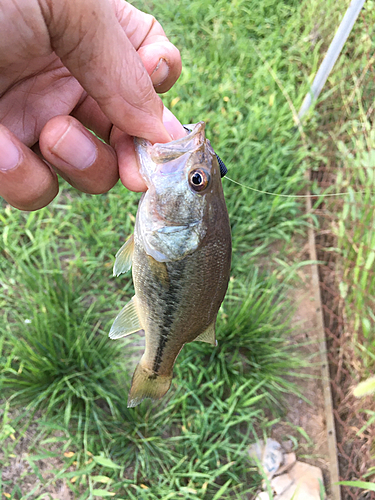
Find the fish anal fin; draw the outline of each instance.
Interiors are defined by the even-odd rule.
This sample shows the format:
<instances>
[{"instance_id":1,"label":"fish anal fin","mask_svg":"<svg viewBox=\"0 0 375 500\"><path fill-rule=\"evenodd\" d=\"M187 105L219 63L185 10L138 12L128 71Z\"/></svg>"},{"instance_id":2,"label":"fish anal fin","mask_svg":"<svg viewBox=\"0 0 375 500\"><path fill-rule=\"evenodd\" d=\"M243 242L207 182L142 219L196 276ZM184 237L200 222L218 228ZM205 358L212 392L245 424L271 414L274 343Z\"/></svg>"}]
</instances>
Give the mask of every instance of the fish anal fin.
<instances>
[{"instance_id":1,"label":"fish anal fin","mask_svg":"<svg viewBox=\"0 0 375 500\"><path fill-rule=\"evenodd\" d=\"M129 335L142 329L142 327L140 323L136 306L136 296L133 296L131 300L126 304L115 319L110 330L109 335L110 339L117 339Z\"/></svg>"},{"instance_id":2,"label":"fish anal fin","mask_svg":"<svg viewBox=\"0 0 375 500\"><path fill-rule=\"evenodd\" d=\"M128 408L134 407L140 404L144 399L149 398L153 401L155 401L163 397L169 389L171 384L173 373L169 376L162 376L144 367L139 363L136 368L132 379L132 383L128 398Z\"/></svg>"},{"instance_id":3,"label":"fish anal fin","mask_svg":"<svg viewBox=\"0 0 375 500\"><path fill-rule=\"evenodd\" d=\"M127 240L124 245L120 248L116 255L116 258L113 270L113 275L118 276L123 273L127 272L132 266L132 261L134 250L134 235L131 235Z\"/></svg>"},{"instance_id":4,"label":"fish anal fin","mask_svg":"<svg viewBox=\"0 0 375 500\"><path fill-rule=\"evenodd\" d=\"M206 330L194 339L196 341L200 341L212 344L212 345L217 346L217 342L215 334L215 329L216 317L215 319L209 326Z\"/></svg>"}]
</instances>

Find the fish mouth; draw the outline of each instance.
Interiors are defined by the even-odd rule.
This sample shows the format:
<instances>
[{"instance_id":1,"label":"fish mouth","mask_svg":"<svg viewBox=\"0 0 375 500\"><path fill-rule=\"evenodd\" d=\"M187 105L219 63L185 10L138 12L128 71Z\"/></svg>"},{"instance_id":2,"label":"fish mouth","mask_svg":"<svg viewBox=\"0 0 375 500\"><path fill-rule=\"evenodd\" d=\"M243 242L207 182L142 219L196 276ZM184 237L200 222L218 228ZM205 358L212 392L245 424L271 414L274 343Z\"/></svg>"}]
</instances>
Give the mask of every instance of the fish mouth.
<instances>
[{"instance_id":1,"label":"fish mouth","mask_svg":"<svg viewBox=\"0 0 375 500\"><path fill-rule=\"evenodd\" d=\"M140 155L142 150L146 152L153 162L157 164L162 163L176 159L186 153L191 153L203 147L205 143L205 137L204 133L205 127L205 122L201 121L194 125L188 125L189 133L184 137L165 143L155 143L153 146L148 140L141 138L134 138L135 147Z\"/></svg>"},{"instance_id":2,"label":"fish mouth","mask_svg":"<svg viewBox=\"0 0 375 500\"><path fill-rule=\"evenodd\" d=\"M205 138L205 122L199 122L195 125L189 125L191 131L185 136L167 143L157 143L153 144L145 139L135 137L134 142L139 172L149 189L153 185L152 175L180 175L184 169L191 156L199 151L203 152L207 147L210 148L209 143Z\"/></svg>"}]
</instances>

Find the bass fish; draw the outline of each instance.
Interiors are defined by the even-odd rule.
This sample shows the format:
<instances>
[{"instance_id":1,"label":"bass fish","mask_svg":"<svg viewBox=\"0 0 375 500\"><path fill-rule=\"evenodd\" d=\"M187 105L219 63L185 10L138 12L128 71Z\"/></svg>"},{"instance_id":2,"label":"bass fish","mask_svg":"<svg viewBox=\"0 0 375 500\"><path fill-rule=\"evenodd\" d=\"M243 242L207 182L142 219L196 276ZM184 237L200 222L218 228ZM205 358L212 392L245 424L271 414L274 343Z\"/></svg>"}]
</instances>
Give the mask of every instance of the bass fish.
<instances>
[{"instance_id":1,"label":"bass fish","mask_svg":"<svg viewBox=\"0 0 375 500\"><path fill-rule=\"evenodd\" d=\"M117 253L114 268L114 275L118 276L132 268L135 295L125 306L116 318L109 333L110 339L117 339L140 330L145 331L145 351L134 372L127 407L135 407L147 397L154 401L163 397L170 388L175 360L184 345L195 340L217 345L215 334L215 326L217 314L226 292L229 278L231 257L231 231L222 186L218 160L204 132L205 126L204 121L192 126L186 137L164 144L152 144L147 140L135 138L135 146L140 172L148 188L139 201L134 233Z\"/></svg>"}]
</instances>

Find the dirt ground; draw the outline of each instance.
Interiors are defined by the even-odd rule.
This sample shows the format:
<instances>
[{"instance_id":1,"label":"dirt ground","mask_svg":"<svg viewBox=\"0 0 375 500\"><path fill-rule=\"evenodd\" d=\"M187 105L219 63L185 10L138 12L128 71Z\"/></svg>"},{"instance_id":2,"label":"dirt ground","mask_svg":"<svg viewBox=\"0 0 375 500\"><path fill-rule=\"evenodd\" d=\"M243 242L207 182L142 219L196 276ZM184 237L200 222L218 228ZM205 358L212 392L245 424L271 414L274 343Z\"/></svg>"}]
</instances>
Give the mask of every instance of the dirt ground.
<instances>
[{"instance_id":1,"label":"dirt ground","mask_svg":"<svg viewBox=\"0 0 375 500\"><path fill-rule=\"evenodd\" d=\"M64 466L64 461L56 457L51 456L46 459L37 460L33 463L27 459L31 447L35 446L37 437L37 424L30 424L24 437L19 440L11 454L8 457L9 465L5 467L1 470L1 479L19 487L24 494L33 492L33 496L28 498L39 498L45 500L73 500L72 492L65 483L65 480L54 480L54 475L53 470L58 470ZM11 487L2 484L3 499L4 498L11 493ZM45 487L34 471L36 466L46 485ZM0 449L0 461L4 461L5 457L4 449ZM48 451L58 453L59 451L54 444ZM34 421L38 420L37 414Z\"/></svg>"},{"instance_id":2,"label":"dirt ground","mask_svg":"<svg viewBox=\"0 0 375 500\"><path fill-rule=\"evenodd\" d=\"M310 361L312 366L304 370L305 377L298 380L298 386L302 394L309 400L311 404L293 395L286 395L288 409L284 424L276 424L273 429L271 437L281 442L288 436L292 435L298 439L299 446L296 452L297 459L322 468L327 493L329 498L329 467L326 420L321 376L319 342L316 317L316 305L312 291L310 266L306 266L299 273L302 283L298 288L293 290L292 298L296 304L297 308L292 321L294 333L291 339L295 344L301 357ZM311 442L302 437L303 430L307 435Z\"/></svg>"}]
</instances>

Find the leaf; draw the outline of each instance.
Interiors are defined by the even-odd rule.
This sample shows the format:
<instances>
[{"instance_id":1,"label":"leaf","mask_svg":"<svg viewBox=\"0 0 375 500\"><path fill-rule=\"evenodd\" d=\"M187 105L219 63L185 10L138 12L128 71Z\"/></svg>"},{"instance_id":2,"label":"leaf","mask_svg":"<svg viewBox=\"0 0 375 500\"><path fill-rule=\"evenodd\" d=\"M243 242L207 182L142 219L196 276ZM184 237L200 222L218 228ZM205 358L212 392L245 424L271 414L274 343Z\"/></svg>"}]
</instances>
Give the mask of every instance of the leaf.
<instances>
[{"instance_id":1,"label":"leaf","mask_svg":"<svg viewBox=\"0 0 375 500\"><path fill-rule=\"evenodd\" d=\"M375 259L375 251L371 251L368 256L366 260L365 267L366 270L370 270L371 269Z\"/></svg>"},{"instance_id":2,"label":"leaf","mask_svg":"<svg viewBox=\"0 0 375 500\"><path fill-rule=\"evenodd\" d=\"M375 377L373 376L364 381L363 381L357 385L353 392L355 397L359 398L368 395L375 393Z\"/></svg>"},{"instance_id":3,"label":"leaf","mask_svg":"<svg viewBox=\"0 0 375 500\"><path fill-rule=\"evenodd\" d=\"M340 294L343 299L345 299L348 293L348 291L349 287L347 283L343 282L340 282L339 284L339 288Z\"/></svg>"},{"instance_id":4,"label":"leaf","mask_svg":"<svg viewBox=\"0 0 375 500\"><path fill-rule=\"evenodd\" d=\"M67 402L64 414L64 421L66 426L68 427L70 420L71 416L72 402L72 400L70 396Z\"/></svg>"},{"instance_id":5,"label":"leaf","mask_svg":"<svg viewBox=\"0 0 375 500\"><path fill-rule=\"evenodd\" d=\"M95 466L95 464L94 463L89 466L79 470L71 471L67 472L61 471L57 474L58 478L65 478L67 479L72 478L76 476L81 476L85 474L89 474Z\"/></svg>"},{"instance_id":6,"label":"leaf","mask_svg":"<svg viewBox=\"0 0 375 500\"><path fill-rule=\"evenodd\" d=\"M223 493L226 492L232 480L233 479L229 479L217 492L213 498L212 500L218 500L221 498L222 498Z\"/></svg>"},{"instance_id":7,"label":"leaf","mask_svg":"<svg viewBox=\"0 0 375 500\"><path fill-rule=\"evenodd\" d=\"M96 475L98 476L91 476L94 481L106 484L112 483L111 482L114 480L109 477L100 475Z\"/></svg>"},{"instance_id":8,"label":"leaf","mask_svg":"<svg viewBox=\"0 0 375 500\"><path fill-rule=\"evenodd\" d=\"M337 483L335 484L337 484L345 486L349 486L361 488L366 490L375 492L375 483L371 482L357 481L342 481Z\"/></svg>"},{"instance_id":9,"label":"leaf","mask_svg":"<svg viewBox=\"0 0 375 500\"><path fill-rule=\"evenodd\" d=\"M94 461L98 464L104 466L102 467L106 467L114 469L121 469L121 467L113 462L111 459L104 457L98 456L94 456Z\"/></svg>"},{"instance_id":10,"label":"leaf","mask_svg":"<svg viewBox=\"0 0 375 500\"><path fill-rule=\"evenodd\" d=\"M94 496L103 497L111 497L115 496L115 493L111 492L101 489L94 489L92 492L92 493Z\"/></svg>"},{"instance_id":11,"label":"leaf","mask_svg":"<svg viewBox=\"0 0 375 500\"><path fill-rule=\"evenodd\" d=\"M4 424L1 430L0 431L0 440L4 440L8 437L15 433L16 431L13 427L8 424Z\"/></svg>"},{"instance_id":12,"label":"leaf","mask_svg":"<svg viewBox=\"0 0 375 500\"><path fill-rule=\"evenodd\" d=\"M362 325L363 333L366 339L367 338L368 338L371 328L371 323L369 319L367 318L362 318Z\"/></svg>"},{"instance_id":13,"label":"leaf","mask_svg":"<svg viewBox=\"0 0 375 500\"><path fill-rule=\"evenodd\" d=\"M176 98L172 99L170 106L172 108L180 101L180 97L174 97Z\"/></svg>"},{"instance_id":14,"label":"leaf","mask_svg":"<svg viewBox=\"0 0 375 500\"><path fill-rule=\"evenodd\" d=\"M265 397L265 394L259 394L261 395L254 396L251 398L242 403L241 407L250 406L257 402Z\"/></svg>"}]
</instances>

